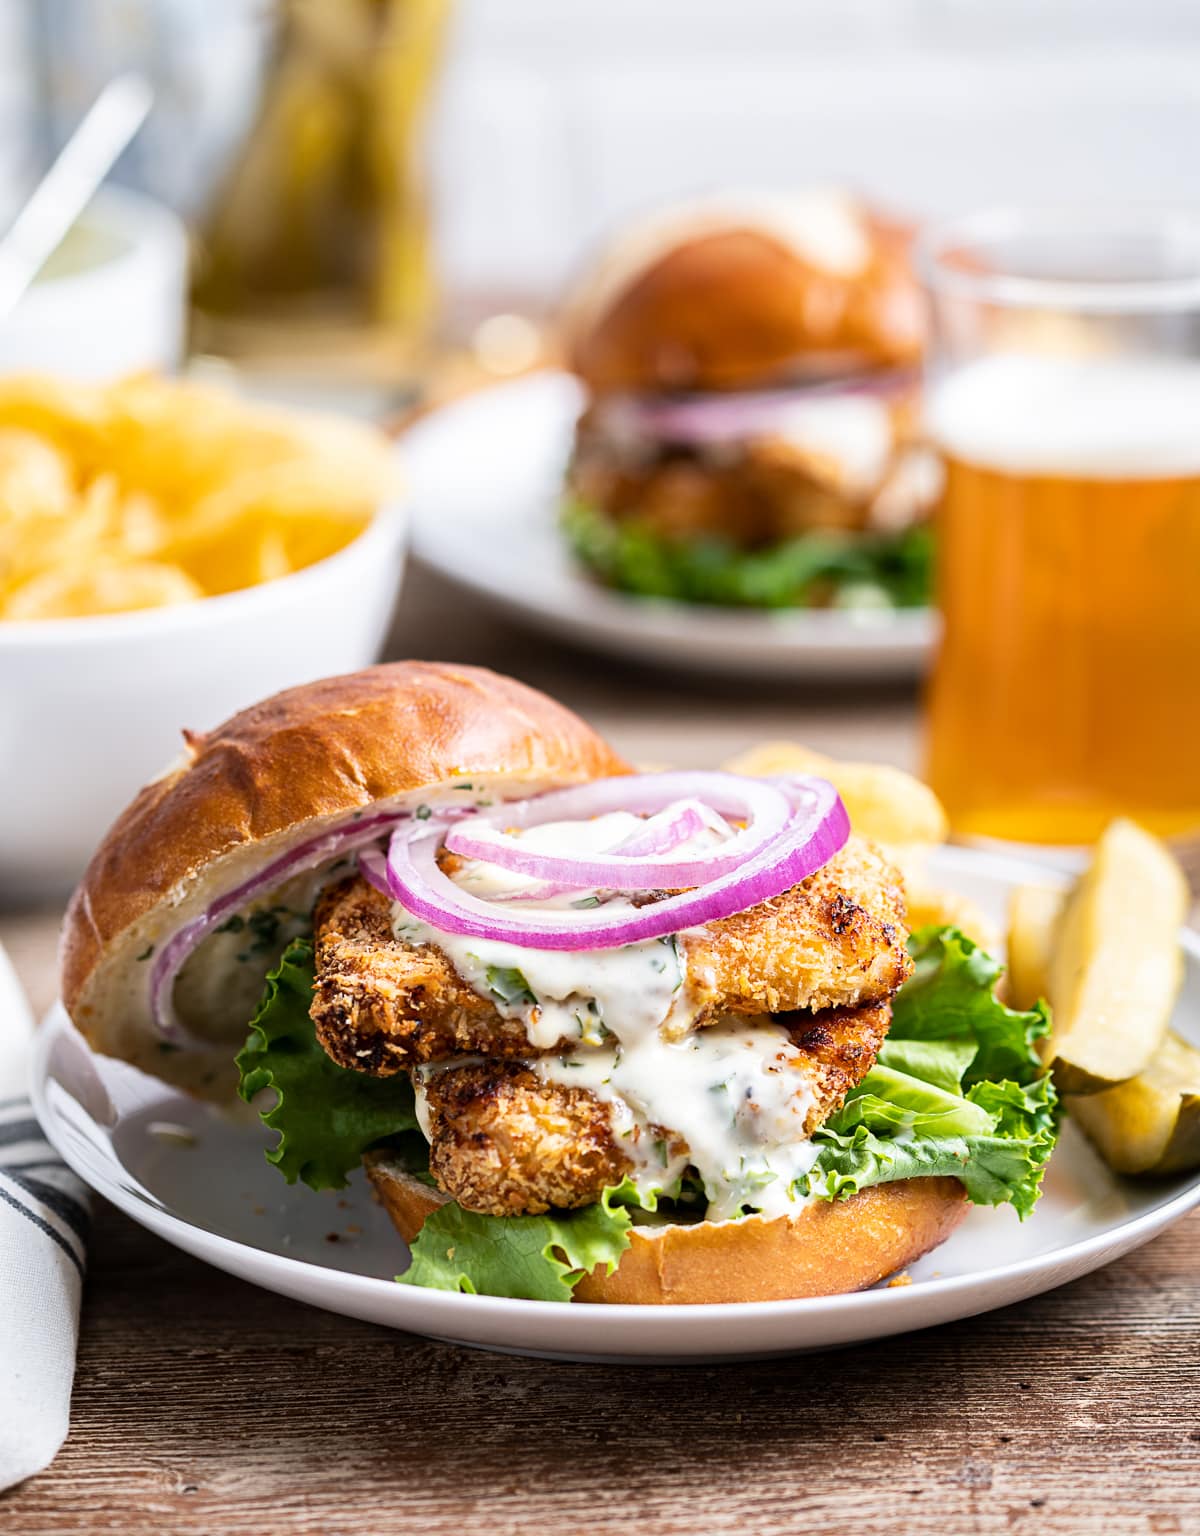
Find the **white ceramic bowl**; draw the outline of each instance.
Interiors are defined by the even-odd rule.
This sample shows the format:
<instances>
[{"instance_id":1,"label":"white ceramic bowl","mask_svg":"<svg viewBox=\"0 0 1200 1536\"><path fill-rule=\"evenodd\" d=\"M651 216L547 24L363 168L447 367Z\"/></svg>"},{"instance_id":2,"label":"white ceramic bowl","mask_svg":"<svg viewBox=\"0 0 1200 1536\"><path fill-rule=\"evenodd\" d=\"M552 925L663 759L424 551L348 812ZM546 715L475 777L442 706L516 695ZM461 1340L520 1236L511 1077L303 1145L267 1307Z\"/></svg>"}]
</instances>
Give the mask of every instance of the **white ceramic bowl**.
<instances>
[{"instance_id":1,"label":"white ceramic bowl","mask_svg":"<svg viewBox=\"0 0 1200 1536\"><path fill-rule=\"evenodd\" d=\"M182 222L164 206L127 190L108 186L98 193L70 237L78 262L67 266L68 246L26 293L13 313L0 326L0 371L40 370L82 379L101 380L140 370L174 371L181 359L186 308L187 238Z\"/></svg>"},{"instance_id":2,"label":"white ceramic bowl","mask_svg":"<svg viewBox=\"0 0 1200 1536\"><path fill-rule=\"evenodd\" d=\"M239 709L282 688L371 664L383 643L402 572L405 511L397 504L383 509L357 539L330 558L271 583L179 606L110 616L0 624L0 902L60 895L73 884L106 828L139 787L179 755L181 728L210 729Z\"/></svg>"}]
</instances>

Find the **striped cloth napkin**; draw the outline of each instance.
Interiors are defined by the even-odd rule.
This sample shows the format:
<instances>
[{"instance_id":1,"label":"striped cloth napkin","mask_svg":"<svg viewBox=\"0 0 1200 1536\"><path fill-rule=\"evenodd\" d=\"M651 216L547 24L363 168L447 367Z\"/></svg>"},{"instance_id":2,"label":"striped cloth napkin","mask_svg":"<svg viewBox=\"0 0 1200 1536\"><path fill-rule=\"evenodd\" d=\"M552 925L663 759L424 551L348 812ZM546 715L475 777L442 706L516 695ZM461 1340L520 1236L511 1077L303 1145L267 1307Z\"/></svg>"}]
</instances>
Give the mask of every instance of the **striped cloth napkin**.
<instances>
[{"instance_id":1,"label":"striped cloth napkin","mask_svg":"<svg viewBox=\"0 0 1200 1536\"><path fill-rule=\"evenodd\" d=\"M62 1163L43 1136L31 1109L27 1089L33 1020L6 953L0 947L0 1490L19 1482L49 1465L67 1435L71 1389L74 1374L89 1206L84 1186Z\"/></svg>"}]
</instances>

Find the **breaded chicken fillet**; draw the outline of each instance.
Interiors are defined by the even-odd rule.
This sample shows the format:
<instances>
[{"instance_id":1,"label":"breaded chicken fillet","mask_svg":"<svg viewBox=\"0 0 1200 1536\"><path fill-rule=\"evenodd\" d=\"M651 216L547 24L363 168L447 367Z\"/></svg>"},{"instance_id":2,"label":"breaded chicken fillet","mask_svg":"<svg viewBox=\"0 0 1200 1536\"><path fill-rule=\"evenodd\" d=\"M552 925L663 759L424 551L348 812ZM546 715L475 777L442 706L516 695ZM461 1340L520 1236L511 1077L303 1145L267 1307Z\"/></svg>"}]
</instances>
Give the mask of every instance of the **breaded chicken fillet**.
<instances>
[{"instance_id":1,"label":"breaded chicken fillet","mask_svg":"<svg viewBox=\"0 0 1200 1536\"><path fill-rule=\"evenodd\" d=\"M817 873L771 901L678 935L688 986L701 1025L723 1015L855 1007L889 998L910 974L904 894L900 875L871 843L855 837ZM315 911L316 971L312 1015L321 1044L336 1063L380 1076L463 1053L496 1058L525 1058L531 1053L522 1021L503 1017L492 999L473 990L435 945L413 946L393 937L389 901L358 876L328 888Z\"/></svg>"},{"instance_id":2,"label":"breaded chicken fillet","mask_svg":"<svg viewBox=\"0 0 1200 1536\"><path fill-rule=\"evenodd\" d=\"M535 1214L551 1208L573 1208L595 1203L606 1186L616 1184L635 1167L625 1148L612 1132L609 1106L588 1089L541 1079L534 1064L518 1061L475 1061L435 1070L424 1080L425 1122L430 1141L430 1168L441 1188L467 1209L494 1215ZM891 1023L890 1001L852 1009L841 1009L781 1019L801 1057L791 1059L783 1070L796 1072L796 1093L812 1100L803 1123L803 1135L811 1136L869 1071ZM669 1127L653 1127L652 1135L662 1137L675 1155L688 1149Z\"/></svg>"}]
</instances>

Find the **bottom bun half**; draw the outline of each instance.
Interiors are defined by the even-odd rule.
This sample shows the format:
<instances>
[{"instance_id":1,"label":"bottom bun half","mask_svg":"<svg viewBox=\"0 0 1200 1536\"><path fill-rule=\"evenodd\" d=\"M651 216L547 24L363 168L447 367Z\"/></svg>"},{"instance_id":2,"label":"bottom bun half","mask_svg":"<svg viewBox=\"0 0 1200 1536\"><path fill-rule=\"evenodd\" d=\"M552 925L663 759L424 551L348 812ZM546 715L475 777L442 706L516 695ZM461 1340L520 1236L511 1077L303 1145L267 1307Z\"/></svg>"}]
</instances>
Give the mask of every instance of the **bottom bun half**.
<instances>
[{"instance_id":1,"label":"bottom bun half","mask_svg":"<svg viewBox=\"0 0 1200 1536\"><path fill-rule=\"evenodd\" d=\"M693 1304L796 1299L843 1294L867 1288L909 1265L947 1239L967 1212L963 1185L954 1178L922 1178L875 1186L839 1202L811 1202L794 1216L631 1228L629 1248L611 1275L598 1269L580 1279L574 1294L576 1301L625 1304ZM430 1214L447 1198L380 1153L366 1158L368 1175L402 1238L411 1243Z\"/></svg>"}]
</instances>

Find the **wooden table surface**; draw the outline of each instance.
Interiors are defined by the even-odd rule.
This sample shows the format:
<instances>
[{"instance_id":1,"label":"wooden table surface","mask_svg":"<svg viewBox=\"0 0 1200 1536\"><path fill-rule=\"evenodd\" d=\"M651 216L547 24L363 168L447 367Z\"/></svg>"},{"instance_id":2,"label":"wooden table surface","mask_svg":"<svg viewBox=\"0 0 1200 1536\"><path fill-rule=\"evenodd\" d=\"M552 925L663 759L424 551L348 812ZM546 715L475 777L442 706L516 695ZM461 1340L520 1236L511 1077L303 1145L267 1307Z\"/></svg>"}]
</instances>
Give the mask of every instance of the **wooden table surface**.
<instances>
[{"instance_id":1,"label":"wooden table surface","mask_svg":"<svg viewBox=\"0 0 1200 1536\"><path fill-rule=\"evenodd\" d=\"M49 1471L0 1498L0 1531L18 1536L88 1532L354 1536L524 1536L528 1533L824 1533L828 1536L1200 1532L1200 1212L1129 1258L1056 1292L977 1319L827 1355L714 1367L623 1367L550 1363L468 1351L342 1319L266 1293L197 1263L102 1206L95 1219L70 1439ZM764 736L792 736L831 751L914 763L918 747L913 693L682 683L554 647L479 613L419 570L407 586L391 654L482 661L544 686L591 718L629 755L643 762L709 764ZM52 999L55 912L0 914L0 935L38 1007Z\"/></svg>"}]
</instances>

